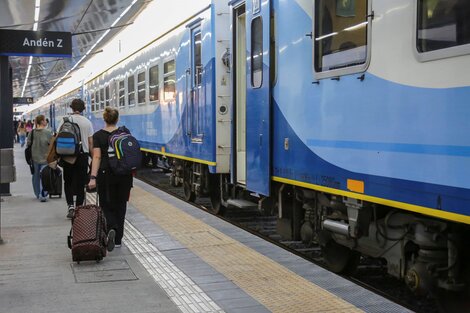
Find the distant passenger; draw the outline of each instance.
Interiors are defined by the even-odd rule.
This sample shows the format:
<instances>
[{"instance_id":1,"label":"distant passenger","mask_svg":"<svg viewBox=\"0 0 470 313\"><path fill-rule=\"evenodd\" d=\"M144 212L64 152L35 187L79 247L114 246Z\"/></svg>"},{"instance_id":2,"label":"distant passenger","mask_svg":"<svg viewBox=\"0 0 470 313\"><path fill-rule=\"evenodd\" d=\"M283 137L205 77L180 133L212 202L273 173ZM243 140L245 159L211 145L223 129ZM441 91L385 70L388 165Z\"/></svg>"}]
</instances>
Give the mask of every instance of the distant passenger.
<instances>
[{"instance_id":1,"label":"distant passenger","mask_svg":"<svg viewBox=\"0 0 470 313\"><path fill-rule=\"evenodd\" d=\"M32 180L33 189L36 197L42 202L46 202L48 196L47 192L42 189L42 184L40 178L40 173L43 168L47 165L46 156L48 149L49 144L52 134L50 130L46 129L46 121L44 115L38 115L35 120L35 129L29 133L27 145L32 147L32 157L34 169Z\"/></svg>"},{"instance_id":2,"label":"distant passenger","mask_svg":"<svg viewBox=\"0 0 470 313\"><path fill-rule=\"evenodd\" d=\"M116 108L106 107L103 116L105 127L97 132L93 135L93 157L90 181L88 187L94 189L97 185L100 205L104 211L109 232L108 235L108 251L111 251L115 246L120 248L124 230L124 223L128 200L133 179L132 174L122 175L116 175L110 169L108 151L109 145L108 141L110 134L118 128L116 125L119 118L119 113Z\"/></svg>"},{"instance_id":3,"label":"distant passenger","mask_svg":"<svg viewBox=\"0 0 470 313\"><path fill-rule=\"evenodd\" d=\"M32 130L33 129L33 125L31 121L32 120L28 120L26 123L26 126L25 126L27 134L29 134Z\"/></svg>"},{"instance_id":4,"label":"distant passenger","mask_svg":"<svg viewBox=\"0 0 470 313\"><path fill-rule=\"evenodd\" d=\"M79 153L76 157L70 158L65 157L60 160L59 164L63 167L64 187L68 209L67 218L72 218L73 216L75 206L80 206L84 204L85 191L85 187L88 182L88 169L90 152L93 146L93 129L91 121L82 115L82 113L85 109L85 103L80 99L74 99L71 103L70 108L74 111L72 115L68 116L69 121L78 125L80 130L81 144L81 149ZM60 133L62 124L65 122L62 120L58 128ZM74 200L74 196L76 196L75 203Z\"/></svg>"},{"instance_id":5,"label":"distant passenger","mask_svg":"<svg viewBox=\"0 0 470 313\"><path fill-rule=\"evenodd\" d=\"M19 135L17 131L20 122L15 118L13 122L13 127L14 141L15 143L19 143Z\"/></svg>"},{"instance_id":6,"label":"distant passenger","mask_svg":"<svg viewBox=\"0 0 470 313\"><path fill-rule=\"evenodd\" d=\"M19 141L21 145L21 147L24 147L25 143L26 136L27 134L26 129L25 125L26 126L25 122L20 122L18 127L16 131L19 137Z\"/></svg>"}]
</instances>

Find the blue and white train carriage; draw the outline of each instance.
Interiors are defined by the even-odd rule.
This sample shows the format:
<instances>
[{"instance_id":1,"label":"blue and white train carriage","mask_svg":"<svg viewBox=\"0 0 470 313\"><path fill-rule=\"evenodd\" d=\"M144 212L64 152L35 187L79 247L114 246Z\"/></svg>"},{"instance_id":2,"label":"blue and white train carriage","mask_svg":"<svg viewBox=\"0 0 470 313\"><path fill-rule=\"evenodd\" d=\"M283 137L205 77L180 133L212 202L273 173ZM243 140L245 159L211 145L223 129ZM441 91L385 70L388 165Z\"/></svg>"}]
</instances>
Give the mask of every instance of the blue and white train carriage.
<instances>
[{"instance_id":1,"label":"blue and white train carriage","mask_svg":"<svg viewBox=\"0 0 470 313\"><path fill-rule=\"evenodd\" d=\"M184 182L187 199L194 199L196 194L207 194L210 188L207 184L209 173L228 173L229 169L230 120L227 116L229 101L229 73L222 57L228 50L229 27L227 6L224 1L216 0L208 7L133 54L86 83L86 92L89 105L89 116L97 129L102 125L102 110L109 105L119 108L121 114L120 123L126 125L140 142L143 151L157 154L170 160L174 172L172 176L173 184L177 185Z\"/></svg>"},{"instance_id":2,"label":"blue and white train carriage","mask_svg":"<svg viewBox=\"0 0 470 313\"><path fill-rule=\"evenodd\" d=\"M469 239L470 209L470 63L470 2L459 0L290 0L230 0L231 19L232 127L231 176L221 175L220 189L212 193L216 210L233 205L242 207L250 204L237 198L255 201L260 208L275 209L279 215L278 229L287 237L321 244L327 261L332 269L339 272L350 269L358 262L358 253L387 260L388 273L404 280L415 292L426 292L436 287L453 291L469 289L469 253L464 244Z\"/></svg>"},{"instance_id":3,"label":"blue and white train carriage","mask_svg":"<svg viewBox=\"0 0 470 313\"><path fill-rule=\"evenodd\" d=\"M86 83L83 90L87 100L88 115L99 129L104 106L117 106L121 112L121 124L127 125L140 142L145 152L158 154L170 161L172 184L183 184L187 200L199 195L210 194L214 211L219 213L233 206L255 206L279 215L278 228L285 238L320 243L329 266L339 272L355 268L360 254L386 259L389 273L405 281L413 291L426 292L436 288L453 291L470 290L470 251L463 246L470 236L470 125L467 120L470 113L470 1L459 0L214 0L210 6ZM66 113L65 101L54 101L56 120ZM79 92L75 90L61 100Z\"/></svg>"}]
</instances>

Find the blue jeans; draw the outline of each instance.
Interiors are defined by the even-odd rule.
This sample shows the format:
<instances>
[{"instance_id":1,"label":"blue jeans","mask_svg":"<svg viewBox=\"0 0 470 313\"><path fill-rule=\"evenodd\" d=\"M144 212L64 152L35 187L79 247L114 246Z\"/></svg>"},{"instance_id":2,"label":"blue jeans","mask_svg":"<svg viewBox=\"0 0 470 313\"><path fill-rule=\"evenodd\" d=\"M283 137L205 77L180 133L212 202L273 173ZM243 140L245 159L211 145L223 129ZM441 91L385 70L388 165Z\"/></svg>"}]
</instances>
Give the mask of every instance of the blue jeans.
<instances>
[{"instance_id":1,"label":"blue jeans","mask_svg":"<svg viewBox=\"0 0 470 313\"><path fill-rule=\"evenodd\" d=\"M22 148L25 144L26 135L20 135L19 138L19 140L20 142Z\"/></svg>"},{"instance_id":2,"label":"blue jeans","mask_svg":"<svg viewBox=\"0 0 470 313\"><path fill-rule=\"evenodd\" d=\"M32 177L32 182L34 193L37 199L44 200L46 199L48 195L47 191L43 190L42 183L40 178L40 174L43 168L47 166L47 164L41 164L34 162L33 161L34 167L34 173Z\"/></svg>"}]
</instances>

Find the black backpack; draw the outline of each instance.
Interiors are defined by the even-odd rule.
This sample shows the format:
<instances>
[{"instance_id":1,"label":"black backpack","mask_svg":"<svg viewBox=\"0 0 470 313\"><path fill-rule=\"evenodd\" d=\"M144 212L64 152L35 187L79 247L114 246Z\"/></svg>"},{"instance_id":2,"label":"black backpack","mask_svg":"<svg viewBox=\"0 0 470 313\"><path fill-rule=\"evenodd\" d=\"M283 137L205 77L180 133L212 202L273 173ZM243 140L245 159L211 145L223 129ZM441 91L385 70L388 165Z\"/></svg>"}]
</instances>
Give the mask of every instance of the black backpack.
<instances>
[{"instance_id":1,"label":"black backpack","mask_svg":"<svg viewBox=\"0 0 470 313\"><path fill-rule=\"evenodd\" d=\"M69 117L64 117L64 122L61 127L57 135L55 142L57 155L62 156L76 156L80 154L82 147L82 143L81 139L80 128L78 124L71 121Z\"/></svg>"},{"instance_id":2,"label":"black backpack","mask_svg":"<svg viewBox=\"0 0 470 313\"><path fill-rule=\"evenodd\" d=\"M132 136L130 132L125 126L121 126L110 134L108 140L109 146L108 150L109 162L109 166L113 173L119 175L127 175L140 168L142 160L142 154L140 150L140 146L136 138Z\"/></svg>"}]
</instances>

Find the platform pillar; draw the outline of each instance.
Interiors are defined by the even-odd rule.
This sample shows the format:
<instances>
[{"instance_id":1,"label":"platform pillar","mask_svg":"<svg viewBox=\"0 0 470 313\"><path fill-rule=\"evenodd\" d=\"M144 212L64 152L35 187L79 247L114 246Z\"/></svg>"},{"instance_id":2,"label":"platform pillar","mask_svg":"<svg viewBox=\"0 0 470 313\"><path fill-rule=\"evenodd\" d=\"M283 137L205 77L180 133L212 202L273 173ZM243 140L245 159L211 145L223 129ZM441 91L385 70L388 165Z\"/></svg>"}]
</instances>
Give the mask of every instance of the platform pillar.
<instances>
[{"instance_id":1,"label":"platform pillar","mask_svg":"<svg viewBox=\"0 0 470 313\"><path fill-rule=\"evenodd\" d=\"M0 56L0 135L0 150L9 149L13 149L13 109L12 86L12 75L8 56ZM6 196L10 196L10 183L0 184L0 198ZM0 205L0 243L3 242L1 235L1 202ZM0 175L4 175L6 173L0 173ZM3 165L2 159L0 162Z\"/></svg>"}]
</instances>

